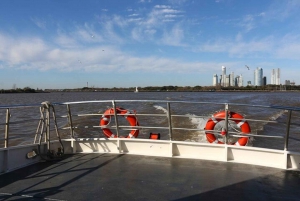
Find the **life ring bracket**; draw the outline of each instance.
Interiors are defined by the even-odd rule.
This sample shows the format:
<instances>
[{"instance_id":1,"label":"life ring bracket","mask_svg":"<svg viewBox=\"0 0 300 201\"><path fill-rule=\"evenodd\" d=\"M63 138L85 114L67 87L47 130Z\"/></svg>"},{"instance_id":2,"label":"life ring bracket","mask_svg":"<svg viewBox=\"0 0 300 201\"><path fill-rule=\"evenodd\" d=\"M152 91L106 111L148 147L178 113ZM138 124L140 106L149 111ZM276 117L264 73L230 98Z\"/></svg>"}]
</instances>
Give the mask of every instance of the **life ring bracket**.
<instances>
[{"instance_id":1,"label":"life ring bracket","mask_svg":"<svg viewBox=\"0 0 300 201\"><path fill-rule=\"evenodd\" d=\"M218 140L214 134L216 130L214 129L217 123L226 119L226 113L225 111L221 111L216 113L207 121L205 128L205 132L207 140L210 143L224 144L224 143ZM237 126L241 129L241 133L244 134L248 134L252 131L251 130L250 126L246 119L241 115L237 113L229 111L227 113L228 117L227 120L230 120L235 122ZM244 146L248 144L249 137L245 136L244 137L240 137L240 139L234 144L240 146ZM217 135L225 135L221 132L217 131ZM228 135L228 131L224 131L227 133L224 133Z\"/></svg>"},{"instance_id":2,"label":"life ring bracket","mask_svg":"<svg viewBox=\"0 0 300 201\"><path fill-rule=\"evenodd\" d=\"M111 116L116 116L114 115L121 116L122 116L127 120L130 125L130 126L127 127L130 128L131 132L125 137L128 138L135 138L137 137L139 133L139 129L136 128L136 126L139 126L139 123L135 114L135 110L133 113L128 110L125 109L120 107L118 107L115 109L116 111L116 115L113 108L110 108L105 111L100 120L100 124L99 124L102 130L104 135L109 138L114 138L119 137L113 133L110 128L118 129L117 128L117 126L109 126L111 120Z\"/></svg>"}]
</instances>

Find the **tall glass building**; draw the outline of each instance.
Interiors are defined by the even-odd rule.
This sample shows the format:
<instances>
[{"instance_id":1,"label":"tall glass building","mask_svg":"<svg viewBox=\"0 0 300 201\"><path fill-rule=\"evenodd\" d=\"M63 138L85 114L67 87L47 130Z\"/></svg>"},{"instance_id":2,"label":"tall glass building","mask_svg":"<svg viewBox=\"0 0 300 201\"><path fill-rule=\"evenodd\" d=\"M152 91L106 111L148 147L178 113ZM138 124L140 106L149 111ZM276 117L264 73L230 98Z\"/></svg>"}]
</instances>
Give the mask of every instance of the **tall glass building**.
<instances>
[{"instance_id":1,"label":"tall glass building","mask_svg":"<svg viewBox=\"0 0 300 201\"><path fill-rule=\"evenodd\" d=\"M217 86L218 82L218 78L217 74L214 74L213 77L213 86Z\"/></svg>"},{"instance_id":2,"label":"tall glass building","mask_svg":"<svg viewBox=\"0 0 300 201\"><path fill-rule=\"evenodd\" d=\"M254 72L254 86L263 86L263 69L259 67L257 67L257 68Z\"/></svg>"},{"instance_id":3,"label":"tall glass building","mask_svg":"<svg viewBox=\"0 0 300 201\"><path fill-rule=\"evenodd\" d=\"M243 79L242 75L238 75L235 79L235 86L242 87L243 85Z\"/></svg>"},{"instance_id":4,"label":"tall glass building","mask_svg":"<svg viewBox=\"0 0 300 201\"><path fill-rule=\"evenodd\" d=\"M272 69L271 78L271 84L276 85L280 85L280 69L279 68L277 69Z\"/></svg>"},{"instance_id":5,"label":"tall glass building","mask_svg":"<svg viewBox=\"0 0 300 201\"><path fill-rule=\"evenodd\" d=\"M221 86L225 87L226 85L226 67L224 66L222 66L222 77Z\"/></svg>"}]
</instances>

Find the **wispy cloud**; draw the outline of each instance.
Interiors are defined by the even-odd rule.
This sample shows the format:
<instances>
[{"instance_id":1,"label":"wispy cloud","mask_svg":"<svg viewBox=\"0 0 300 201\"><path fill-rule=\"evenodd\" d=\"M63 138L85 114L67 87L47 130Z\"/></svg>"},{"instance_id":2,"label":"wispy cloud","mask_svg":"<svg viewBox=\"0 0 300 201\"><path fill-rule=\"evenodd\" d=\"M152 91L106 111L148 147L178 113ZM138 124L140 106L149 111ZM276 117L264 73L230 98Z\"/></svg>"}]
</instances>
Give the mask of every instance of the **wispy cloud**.
<instances>
[{"instance_id":1,"label":"wispy cloud","mask_svg":"<svg viewBox=\"0 0 300 201\"><path fill-rule=\"evenodd\" d=\"M240 33L233 41L227 38L219 39L212 42L208 42L204 44L199 46L199 50L202 52L206 52L225 53L233 57L261 58L278 59L289 59L300 60L299 56L300 48L300 35L286 34L282 39L278 40L276 37L270 36L258 39L253 39L248 41L244 39Z\"/></svg>"},{"instance_id":2,"label":"wispy cloud","mask_svg":"<svg viewBox=\"0 0 300 201\"><path fill-rule=\"evenodd\" d=\"M246 15L247 16L244 16L243 20L240 22L240 26L244 27L246 32L247 32L253 29L255 25L254 24L254 16L252 15Z\"/></svg>"},{"instance_id":3,"label":"wispy cloud","mask_svg":"<svg viewBox=\"0 0 300 201\"><path fill-rule=\"evenodd\" d=\"M280 21L288 18L292 16L299 16L300 2L300 1L296 0L287 0L285 1L275 1L270 5L269 9L265 11L265 16L266 20L280 20Z\"/></svg>"},{"instance_id":4,"label":"wispy cloud","mask_svg":"<svg viewBox=\"0 0 300 201\"><path fill-rule=\"evenodd\" d=\"M36 17L32 18L31 19L31 20L35 25L44 30L46 29L46 21L38 18Z\"/></svg>"},{"instance_id":5,"label":"wispy cloud","mask_svg":"<svg viewBox=\"0 0 300 201\"><path fill-rule=\"evenodd\" d=\"M180 10L174 9L170 6L164 5L156 5L150 13L149 13L147 17L146 24L148 26L155 26L160 24L163 22L167 22L176 21L172 19L179 17L183 17L183 14L184 12Z\"/></svg>"},{"instance_id":6,"label":"wispy cloud","mask_svg":"<svg viewBox=\"0 0 300 201\"><path fill-rule=\"evenodd\" d=\"M29 62L33 62L31 61L37 60L43 57L43 54L48 48L44 41L39 38L35 37L26 38L24 37L19 38L11 37L6 35L0 34L0 41L1 45L0 50L0 60L10 66L11 65L19 64Z\"/></svg>"},{"instance_id":7,"label":"wispy cloud","mask_svg":"<svg viewBox=\"0 0 300 201\"><path fill-rule=\"evenodd\" d=\"M43 71L54 69L58 71L75 71L82 70L88 72L98 72L125 71L127 72L139 70L143 72L182 72L187 67L196 71L205 71L205 67L209 66L213 67L216 63L185 62L178 60L165 58L161 58L153 56L145 57L136 57L123 52L118 48L111 46L84 47L70 48L66 47L64 45L54 47L39 38L22 38L16 39L0 33L0 41L2 45L0 48L0 60L3 62L4 66L9 66L14 68L33 69ZM173 32L177 32L175 28Z\"/></svg>"},{"instance_id":8,"label":"wispy cloud","mask_svg":"<svg viewBox=\"0 0 300 201\"><path fill-rule=\"evenodd\" d=\"M179 26L181 25L177 24L169 31L170 30L165 30L163 36L162 40L161 40L163 44L173 46L186 46L183 44L184 36L184 30Z\"/></svg>"}]
</instances>

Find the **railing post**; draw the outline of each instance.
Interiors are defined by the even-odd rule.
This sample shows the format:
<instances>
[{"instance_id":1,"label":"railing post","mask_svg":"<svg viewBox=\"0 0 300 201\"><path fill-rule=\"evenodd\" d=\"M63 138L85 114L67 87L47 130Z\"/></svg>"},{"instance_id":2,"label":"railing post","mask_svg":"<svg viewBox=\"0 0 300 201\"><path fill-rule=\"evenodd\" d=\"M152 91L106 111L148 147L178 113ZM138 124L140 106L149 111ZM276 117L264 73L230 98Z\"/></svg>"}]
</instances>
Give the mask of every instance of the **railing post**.
<instances>
[{"instance_id":1,"label":"railing post","mask_svg":"<svg viewBox=\"0 0 300 201\"><path fill-rule=\"evenodd\" d=\"M229 143L228 142L228 108L229 108L228 104L225 104L225 128L226 132L225 137L225 144Z\"/></svg>"},{"instance_id":2,"label":"railing post","mask_svg":"<svg viewBox=\"0 0 300 201\"><path fill-rule=\"evenodd\" d=\"M74 139L74 129L72 121L72 117L70 105L68 103L67 105L68 117L68 121L70 126L70 130L71 134L70 132L72 138Z\"/></svg>"},{"instance_id":3,"label":"railing post","mask_svg":"<svg viewBox=\"0 0 300 201\"><path fill-rule=\"evenodd\" d=\"M9 131L10 115L10 110L11 109L7 108L6 113L6 117L5 132L5 141L4 148L7 148L9 145Z\"/></svg>"},{"instance_id":4,"label":"railing post","mask_svg":"<svg viewBox=\"0 0 300 201\"><path fill-rule=\"evenodd\" d=\"M289 110L288 113L287 121L286 130L285 140L284 149L286 152L288 149L288 143L289 139L290 127L291 120L292 110Z\"/></svg>"},{"instance_id":5,"label":"railing post","mask_svg":"<svg viewBox=\"0 0 300 201\"><path fill-rule=\"evenodd\" d=\"M47 111L46 118L46 134L47 146L47 150L50 151L50 104L49 104L47 105L46 106Z\"/></svg>"},{"instance_id":6,"label":"railing post","mask_svg":"<svg viewBox=\"0 0 300 201\"><path fill-rule=\"evenodd\" d=\"M116 104L114 100L112 102L114 111L114 115L116 127L116 132L118 138L119 136L119 125L117 115L116 108Z\"/></svg>"},{"instance_id":7,"label":"railing post","mask_svg":"<svg viewBox=\"0 0 300 201\"><path fill-rule=\"evenodd\" d=\"M116 134L118 139L117 140L117 147L119 151L120 154L122 151L121 145L119 137L119 124L117 115L116 106L115 100L112 101L112 102L114 114L116 129Z\"/></svg>"},{"instance_id":8,"label":"railing post","mask_svg":"<svg viewBox=\"0 0 300 201\"><path fill-rule=\"evenodd\" d=\"M172 140L172 122L171 115L170 102L167 102L167 107L168 115L167 113L168 117L169 131L169 138L171 142Z\"/></svg>"}]
</instances>

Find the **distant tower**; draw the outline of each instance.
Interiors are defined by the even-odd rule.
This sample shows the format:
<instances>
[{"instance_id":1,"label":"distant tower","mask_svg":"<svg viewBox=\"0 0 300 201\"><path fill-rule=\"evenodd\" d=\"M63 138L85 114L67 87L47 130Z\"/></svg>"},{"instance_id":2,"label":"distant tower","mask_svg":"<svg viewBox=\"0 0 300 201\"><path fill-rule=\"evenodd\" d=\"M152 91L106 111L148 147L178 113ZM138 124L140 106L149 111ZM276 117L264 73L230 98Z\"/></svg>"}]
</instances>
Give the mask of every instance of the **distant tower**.
<instances>
[{"instance_id":1,"label":"distant tower","mask_svg":"<svg viewBox=\"0 0 300 201\"><path fill-rule=\"evenodd\" d=\"M225 80L225 85L223 86L228 87L230 86L230 82L231 78L230 79L230 74L225 76L226 77Z\"/></svg>"},{"instance_id":2,"label":"distant tower","mask_svg":"<svg viewBox=\"0 0 300 201\"><path fill-rule=\"evenodd\" d=\"M242 87L243 85L243 79L242 75L240 75L236 77L235 80L235 86Z\"/></svg>"},{"instance_id":3,"label":"distant tower","mask_svg":"<svg viewBox=\"0 0 300 201\"><path fill-rule=\"evenodd\" d=\"M222 66L222 77L221 86L223 86L224 88L226 81L226 67L224 66Z\"/></svg>"},{"instance_id":4,"label":"distant tower","mask_svg":"<svg viewBox=\"0 0 300 201\"><path fill-rule=\"evenodd\" d=\"M275 69L272 69L271 76L271 85L275 85L276 81L275 80L276 76L275 73Z\"/></svg>"},{"instance_id":5,"label":"distant tower","mask_svg":"<svg viewBox=\"0 0 300 201\"><path fill-rule=\"evenodd\" d=\"M237 86L235 84L234 73L235 72L231 72L230 77L230 86Z\"/></svg>"},{"instance_id":6,"label":"distant tower","mask_svg":"<svg viewBox=\"0 0 300 201\"><path fill-rule=\"evenodd\" d=\"M280 85L280 69L278 68L276 69L272 69L271 76L271 84L276 85Z\"/></svg>"},{"instance_id":7,"label":"distant tower","mask_svg":"<svg viewBox=\"0 0 300 201\"><path fill-rule=\"evenodd\" d=\"M263 69L259 67L257 67L257 68L254 72L254 86L262 86L263 78Z\"/></svg>"},{"instance_id":8,"label":"distant tower","mask_svg":"<svg viewBox=\"0 0 300 201\"><path fill-rule=\"evenodd\" d=\"M217 86L218 82L218 78L217 74L214 74L213 77L213 86Z\"/></svg>"},{"instance_id":9,"label":"distant tower","mask_svg":"<svg viewBox=\"0 0 300 201\"><path fill-rule=\"evenodd\" d=\"M266 86L267 84L267 80L266 76L264 76L263 75L262 86Z\"/></svg>"},{"instance_id":10,"label":"distant tower","mask_svg":"<svg viewBox=\"0 0 300 201\"><path fill-rule=\"evenodd\" d=\"M279 85L281 84L280 81L280 69L279 68L275 70L276 74L276 83L274 84Z\"/></svg>"}]
</instances>

